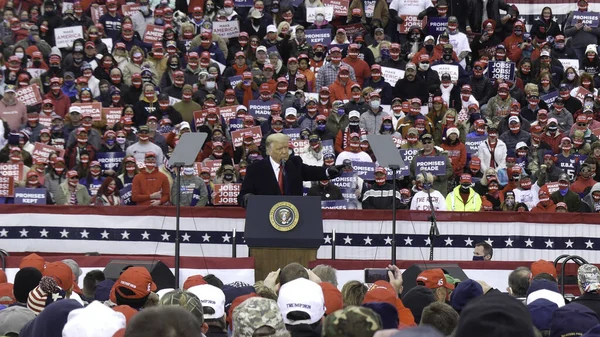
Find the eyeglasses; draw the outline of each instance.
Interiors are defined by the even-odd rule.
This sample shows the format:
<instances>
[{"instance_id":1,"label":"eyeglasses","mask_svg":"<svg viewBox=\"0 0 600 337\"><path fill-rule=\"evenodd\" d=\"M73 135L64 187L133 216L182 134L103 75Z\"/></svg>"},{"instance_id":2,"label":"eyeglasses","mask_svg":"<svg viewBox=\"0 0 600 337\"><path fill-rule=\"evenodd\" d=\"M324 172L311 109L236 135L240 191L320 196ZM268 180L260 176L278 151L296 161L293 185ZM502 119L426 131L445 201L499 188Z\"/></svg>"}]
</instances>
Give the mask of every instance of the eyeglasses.
<instances>
[{"instance_id":1,"label":"eyeglasses","mask_svg":"<svg viewBox=\"0 0 600 337\"><path fill-rule=\"evenodd\" d=\"M426 144L430 144L434 142L431 140L423 140L423 142L421 143Z\"/></svg>"},{"instance_id":2,"label":"eyeglasses","mask_svg":"<svg viewBox=\"0 0 600 337\"><path fill-rule=\"evenodd\" d=\"M587 127L587 123L577 123L577 126L583 127Z\"/></svg>"},{"instance_id":3,"label":"eyeglasses","mask_svg":"<svg viewBox=\"0 0 600 337\"><path fill-rule=\"evenodd\" d=\"M474 67L474 69L479 71L482 70L483 70L483 68L478 66Z\"/></svg>"},{"instance_id":4,"label":"eyeglasses","mask_svg":"<svg viewBox=\"0 0 600 337\"><path fill-rule=\"evenodd\" d=\"M79 177L77 176L73 176L75 177L70 177L71 180L79 180Z\"/></svg>"}]
</instances>

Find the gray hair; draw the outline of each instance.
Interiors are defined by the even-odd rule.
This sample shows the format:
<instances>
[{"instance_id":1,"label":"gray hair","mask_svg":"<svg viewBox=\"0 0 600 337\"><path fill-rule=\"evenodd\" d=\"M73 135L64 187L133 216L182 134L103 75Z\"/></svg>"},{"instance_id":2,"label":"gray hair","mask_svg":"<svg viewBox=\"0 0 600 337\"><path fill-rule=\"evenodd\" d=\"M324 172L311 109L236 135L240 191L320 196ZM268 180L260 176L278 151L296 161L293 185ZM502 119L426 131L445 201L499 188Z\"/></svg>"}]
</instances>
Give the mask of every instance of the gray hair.
<instances>
[{"instance_id":1,"label":"gray hair","mask_svg":"<svg viewBox=\"0 0 600 337\"><path fill-rule=\"evenodd\" d=\"M314 267L312 270L321 280L321 281L330 283L336 287L338 286L337 275L337 270L334 268L328 265L321 264Z\"/></svg>"}]
</instances>

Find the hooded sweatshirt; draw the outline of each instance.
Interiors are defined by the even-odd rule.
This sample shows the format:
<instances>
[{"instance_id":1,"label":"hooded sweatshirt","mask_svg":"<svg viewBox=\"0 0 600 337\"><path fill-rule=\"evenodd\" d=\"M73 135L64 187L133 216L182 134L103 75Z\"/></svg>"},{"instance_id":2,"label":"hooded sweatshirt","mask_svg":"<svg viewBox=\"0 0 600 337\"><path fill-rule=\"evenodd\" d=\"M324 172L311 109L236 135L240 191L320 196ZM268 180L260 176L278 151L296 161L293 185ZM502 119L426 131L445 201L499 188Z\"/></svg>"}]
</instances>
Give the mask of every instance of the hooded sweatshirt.
<instances>
[{"instance_id":1,"label":"hooded sweatshirt","mask_svg":"<svg viewBox=\"0 0 600 337\"><path fill-rule=\"evenodd\" d=\"M595 213L600 212L600 202L598 203L594 202L593 198L592 197L592 193L596 191L600 191L600 183L595 183L597 184L593 185L590 191L582 200L581 207L581 211L584 212L591 213Z\"/></svg>"}]
</instances>

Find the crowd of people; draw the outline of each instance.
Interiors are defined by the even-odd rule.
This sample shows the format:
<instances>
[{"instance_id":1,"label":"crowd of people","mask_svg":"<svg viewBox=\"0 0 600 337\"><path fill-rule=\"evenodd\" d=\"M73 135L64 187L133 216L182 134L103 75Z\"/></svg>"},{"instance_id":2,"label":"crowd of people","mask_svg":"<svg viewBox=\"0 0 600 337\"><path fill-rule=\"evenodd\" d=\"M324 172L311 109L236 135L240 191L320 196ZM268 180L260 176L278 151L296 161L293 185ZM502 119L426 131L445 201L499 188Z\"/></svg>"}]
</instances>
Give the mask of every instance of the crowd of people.
<instances>
[{"instance_id":1,"label":"crowd of people","mask_svg":"<svg viewBox=\"0 0 600 337\"><path fill-rule=\"evenodd\" d=\"M352 0L344 16L338 10L329 18L329 1L256 0L247 6L231 0L198 2L142 0L130 4L120 0L76 1L72 3L7 0L2 9L0 75L0 162L3 170L22 168L14 178L15 188L45 188L45 203L64 205L174 205L180 190L182 206L221 205L221 185L242 183L249 165L268 156L265 141L269 135L283 133L291 136L289 151L311 166L345 165L341 179L306 182L303 194L319 196L325 201L342 200L363 209L390 209L395 197L399 209L473 211L600 212L600 175L596 173L600 155L600 98L596 89L600 84L600 59L597 48L600 28L576 18L590 16L587 0L580 0L560 23L547 6L534 22L524 22L517 6L498 0L484 8L483 2L470 0L406 0ZM181 187L174 181L175 171L166 163L182 135L188 132L205 132L209 135L196 159L198 166L184 168ZM389 170L379 167L366 135L390 135L407 164L400 177L393 181ZM56 29L81 26L81 37L66 42ZM227 21L240 30L227 37L217 35ZM433 160L440 164L436 172L422 171L419 164ZM371 175L354 169L360 163L370 165ZM323 42L314 42L314 33L326 31ZM14 197L4 193L2 202L15 203ZM35 96L33 105L22 103ZM436 23L434 33L427 20Z\"/></svg>"},{"instance_id":2,"label":"crowd of people","mask_svg":"<svg viewBox=\"0 0 600 337\"><path fill-rule=\"evenodd\" d=\"M428 269L415 276L416 286L405 290L403 275L398 267L389 265L387 278L369 284L357 279L338 285L337 270L327 265L319 265L310 270L297 263L291 263L271 273L263 280L250 284L238 281L226 285L215 275L192 275L185 280L181 289L159 288L145 267L130 266L113 279L100 270L91 270L84 275L75 260L47 262L38 254L23 257L13 282L8 284L5 272L0 271L0 335L10 337L135 337L250 337L254 336L299 337L399 337L420 336L435 337L450 336L465 337L485 335L501 337L516 336L528 337L597 336L600 330L600 270L592 264L581 265L577 272L578 296L563 297L559 291L557 270L552 262L541 260L517 268L509 274L507 289L494 289L483 280L461 279L442 269Z\"/></svg>"}]
</instances>

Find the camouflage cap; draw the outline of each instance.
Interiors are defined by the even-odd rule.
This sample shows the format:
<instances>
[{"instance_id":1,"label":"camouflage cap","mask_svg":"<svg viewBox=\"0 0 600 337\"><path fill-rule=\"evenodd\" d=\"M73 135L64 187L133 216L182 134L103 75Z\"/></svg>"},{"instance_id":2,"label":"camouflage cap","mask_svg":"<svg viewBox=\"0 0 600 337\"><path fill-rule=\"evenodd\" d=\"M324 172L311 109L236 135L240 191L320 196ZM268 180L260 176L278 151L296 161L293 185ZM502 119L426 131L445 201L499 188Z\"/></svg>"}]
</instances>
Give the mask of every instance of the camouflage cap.
<instances>
[{"instance_id":1,"label":"camouflage cap","mask_svg":"<svg viewBox=\"0 0 600 337\"><path fill-rule=\"evenodd\" d=\"M374 335L376 331L382 329L382 324L380 316L372 310L368 308L356 306L349 306L327 316L323 325L322 337L370 337Z\"/></svg>"},{"instance_id":2,"label":"camouflage cap","mask_svg":"<svg viewBox=\"0 0 600 337\"><path fill-rule=\"evenodd\" d=\"M160 298L159 305L164 306L178 306L182 307L195 316L199 320L200 324L204 324L204 317L202 304L200 299L194 294L188 291L184 290L174 290L165 294Z\"/></svg>"},{"instance_id":3,"label":"camouflage cap","mask_svg":"<svg viewBox=\"0 0 600 337\"><path fill-rule=\"evenodd\" d=\"M236 307L233 312L233 335L239 337L251 337L259 328L267 326L275 330L275 333L270 335L276 337L282 337L289 336L284 323L283 318L276 301L269 299L258 297L253 297L246 300Z\"/></svg>"},{"instance_id":4,"label":"camouflage cap","mask_svg":"<svg viewBox=\"0 0 600 337\"><path fill-rule=\"evenodd\" d=\"M596 266L589 264L583 264L578 269L578 280L584 292L592 292L600 290L600 270Z\"/></svg>"}]
</instances>

